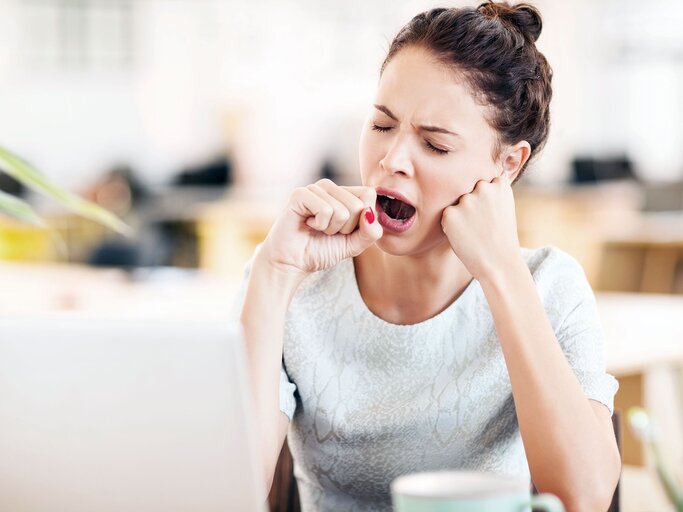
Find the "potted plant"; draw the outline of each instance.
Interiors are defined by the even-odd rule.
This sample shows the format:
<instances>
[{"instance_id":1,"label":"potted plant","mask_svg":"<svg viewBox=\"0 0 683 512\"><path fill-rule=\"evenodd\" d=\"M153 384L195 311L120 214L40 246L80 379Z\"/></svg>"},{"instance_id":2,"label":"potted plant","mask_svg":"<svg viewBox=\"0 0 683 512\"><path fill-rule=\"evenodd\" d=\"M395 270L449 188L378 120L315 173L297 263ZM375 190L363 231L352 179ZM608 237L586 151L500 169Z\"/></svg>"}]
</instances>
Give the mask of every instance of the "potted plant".
<instances>
[{"instance_id":1,"label":"potted plant","mask_svg":"<svg viewBox=\"0 0 683 512\"><path fill-rule=\"evenodd\" d=\"M4 172L34 191L42 194L56 201L77 214L95 221L121 234L130 235L131 229L119 218L107 210L72 193L68 192L53 184L29 163L17 155L0 146L0 172ZM44 227L44 222L28 203L10 194L0 191L0 215L6 215L28 223Z\"/></svg>"}]
</instances>

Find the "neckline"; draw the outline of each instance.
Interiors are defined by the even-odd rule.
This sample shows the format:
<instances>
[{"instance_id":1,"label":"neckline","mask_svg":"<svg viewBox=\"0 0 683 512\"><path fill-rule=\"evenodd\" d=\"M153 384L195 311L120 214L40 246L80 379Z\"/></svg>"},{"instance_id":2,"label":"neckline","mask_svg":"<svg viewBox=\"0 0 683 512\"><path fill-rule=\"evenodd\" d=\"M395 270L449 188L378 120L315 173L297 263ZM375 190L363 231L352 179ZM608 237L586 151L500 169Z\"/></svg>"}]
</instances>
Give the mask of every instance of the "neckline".
<instances>
[{"instance_id":1,"label":"neckline","mask_svg":"<svg viewBox=\"0 0 683 512\"><path fill-rule=\"evenodd\" d=\"M451 317L454 313L474 291L473 291L478 285L477 279L472 278L460 295L444 309L435 315L427 319L417 323L409 324L398 324L385 320L377 315L370 309L361 295L357 279L353 258L349 258L345 261L349 267L349 271L351 278L349 285L352 289L354 300L360 304L364 314L370 318L376 323L385 328L409 330L413 329L415 330L424 328L436 323L441 322Z\"/></svg>"}]
</instances>

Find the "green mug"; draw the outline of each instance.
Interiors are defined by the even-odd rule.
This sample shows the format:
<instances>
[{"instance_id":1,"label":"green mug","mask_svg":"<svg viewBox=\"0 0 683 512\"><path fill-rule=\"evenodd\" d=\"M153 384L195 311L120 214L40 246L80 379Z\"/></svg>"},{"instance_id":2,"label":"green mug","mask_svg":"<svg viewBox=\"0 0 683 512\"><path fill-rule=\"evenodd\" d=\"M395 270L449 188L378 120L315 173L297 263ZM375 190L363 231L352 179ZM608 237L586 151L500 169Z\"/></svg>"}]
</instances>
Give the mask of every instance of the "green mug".
<instances>
[{"instance_id":1,"label":"green mug","mask_svg":"<svg viewBox=\"0 0 683 512\"><path fill-rule=\"evenodd\" d=\"M550 494L531 496L528 482L491 473L464 471L438 471L404 475L394 480L391 484L392 501L395 512L529 512L531 507L550 512L564 512L564 507L558 498Z\"/></svg>"}]
</instances>

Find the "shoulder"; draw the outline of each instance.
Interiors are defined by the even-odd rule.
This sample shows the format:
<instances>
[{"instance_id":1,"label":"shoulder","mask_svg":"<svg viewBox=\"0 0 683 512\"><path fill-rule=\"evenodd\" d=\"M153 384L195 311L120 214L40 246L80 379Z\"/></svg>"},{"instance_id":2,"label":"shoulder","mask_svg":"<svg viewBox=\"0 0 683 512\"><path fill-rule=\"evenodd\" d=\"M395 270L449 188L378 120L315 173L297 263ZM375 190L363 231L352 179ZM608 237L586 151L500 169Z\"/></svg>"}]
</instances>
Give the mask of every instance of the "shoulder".
<instances>
[{"instance_id":1,"label":"shoulder","mask_svg":"<svg viewBox=\"0 0 683 512\"><path fill-rule=\"evenodd\" d=\"M546 246L535 249L522 248L521 253L538 287L550 285L556 286L563 283L587 283L586 275L582 266L575 258L566 252L554 246Z\"/></svg>"},{"instance_id":2,"label":"shoulder","mask_svg":"<svg viewBox=\"0 0 683 512\"><path fill-rule=\"evenodd\" d=\"M522 248L522 254L533 277L537 289L543 303L548 307L562 311L574 307L580 303L589 302L594 302L594 295L583 268L575 258L566 252L554 246L546 246L536 249Z\"/></svg>"},{"instance_id":3,"label":"shoulder","mask_svg":"<svg viewBox=\"0 0 683 512\"><path fill-rule=\"evenodd\" d=\"M572 256L568 253L554 246L550 245L534 249L522 248L521 253L534 277L543 278L547 278L555 275L571 273L585 275L579 262Z\"/></svg>"}]
</instances>

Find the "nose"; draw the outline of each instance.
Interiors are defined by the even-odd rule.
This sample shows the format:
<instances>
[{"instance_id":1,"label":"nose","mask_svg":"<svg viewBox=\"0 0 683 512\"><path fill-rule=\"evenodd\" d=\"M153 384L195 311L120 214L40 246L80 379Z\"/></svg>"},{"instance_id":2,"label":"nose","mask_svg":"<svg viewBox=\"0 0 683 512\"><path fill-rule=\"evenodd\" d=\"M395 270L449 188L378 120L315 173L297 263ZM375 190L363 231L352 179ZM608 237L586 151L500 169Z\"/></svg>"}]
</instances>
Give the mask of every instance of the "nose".
<instances>
[{"instance_id":1,"label":"nose","mask_svg":"<svg viewBox=\"0 0 683 512\"><path fill-rule=\"evenodd\" d=\"M413 176L414 172L410 155L409 141L403 140L401 136L397 136L391 143L387 152L380 162L381 168L391 174L401 174L407 177Z\"/></svg>"}]
</instances>

